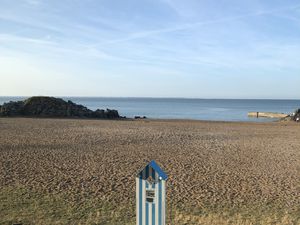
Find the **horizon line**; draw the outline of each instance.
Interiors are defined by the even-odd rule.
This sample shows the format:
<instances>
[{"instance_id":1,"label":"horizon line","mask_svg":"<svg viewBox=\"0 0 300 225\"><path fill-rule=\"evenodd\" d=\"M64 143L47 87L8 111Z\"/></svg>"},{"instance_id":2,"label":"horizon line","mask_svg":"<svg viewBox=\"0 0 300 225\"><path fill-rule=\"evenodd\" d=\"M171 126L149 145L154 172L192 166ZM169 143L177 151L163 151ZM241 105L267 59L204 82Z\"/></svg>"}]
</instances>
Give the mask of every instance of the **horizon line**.
<instances>
[{"instance_id":1,"label":"horizon line","mask_svg":"<svg viewBox=\"0 0 300 225\"><path fill-rule=\"evenodd\" d=\"M71 96L50 95L28 95L20 96L14 95L8 96L10 95L4 96L6 95L2 96L0 94L0 98L5 97L7 98L12 97L24 98L37 97L48 97L65 98L69 98L67 97L74 98L111 98L136 99L178 99L205 100L299 100L300 102L300 98L221 98L215 97L211 98L191 97L157 97L145 96L141 97L131 96L127 96L123 97L119 96L75 96L69 95Z\"/></svg>"}]
</instances>

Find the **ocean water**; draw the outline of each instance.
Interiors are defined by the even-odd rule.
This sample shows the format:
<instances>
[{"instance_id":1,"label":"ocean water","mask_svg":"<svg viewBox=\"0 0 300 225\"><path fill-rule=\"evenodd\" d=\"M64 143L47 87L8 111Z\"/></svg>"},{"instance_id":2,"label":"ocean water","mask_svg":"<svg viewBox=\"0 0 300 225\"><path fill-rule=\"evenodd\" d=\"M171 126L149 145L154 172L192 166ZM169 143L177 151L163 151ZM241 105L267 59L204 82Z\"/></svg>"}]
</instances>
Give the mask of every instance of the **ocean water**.
<instances>
[{"instance_id":1,"label":"ocean water","mask_svg":"<svg viewBox=\"0 0 300 225\"><path fill-rule=\"evenodd\" d=\"M201 120L224 121L253 121L258 122L271 121L275 119L250 118L246 115L250 111L272 112L291 113L296 109L300 107L300 100L258 100L226 99L196 99L174 98L115 98L93 97L62 97L63 99L72 101L78 104L81 104L89 108L94 110L98 108L103 109L109 108L118 110L120 115L128 117L141 116L145 116L149 118L168 119L192 119ZM25 97L0 97L0 105L5 102L25 99Z\"/></svg>"}]
</instances>

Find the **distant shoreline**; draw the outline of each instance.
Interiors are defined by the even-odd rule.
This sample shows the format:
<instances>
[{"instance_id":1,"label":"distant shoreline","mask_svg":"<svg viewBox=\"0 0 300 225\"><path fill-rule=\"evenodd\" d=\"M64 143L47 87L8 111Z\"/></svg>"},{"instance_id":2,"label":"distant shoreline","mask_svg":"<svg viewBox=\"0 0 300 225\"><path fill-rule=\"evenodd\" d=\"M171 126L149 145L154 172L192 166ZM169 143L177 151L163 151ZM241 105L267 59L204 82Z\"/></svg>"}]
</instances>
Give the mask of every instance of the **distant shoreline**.
<instances>
[{"instance_id":1,"label":"distant shoreline","mask_svg":"<svg viewBox=\"0 0 300 225\"><path fill-rule=\"evenodd\" d=\"M108 119L94 118L77 118L71 117L73 118L61 117L41 117L15 116L13 117L0 117L0 121L2 118L3 120L7 119L9 120L18 119L22 119L43 120L64 120L71 121L69 120L80 121L94 121L123 122L140 122L144 123L151 122L168 122L189 123L203 123L222 124L222 123L227 124L275 124L279 123L294 124L293 122L287 121L282 121L278 119L271 121L259 121L261 122L253 121L232 121L210 120L188 119L175 119L169 118L171 119L162 118L164 119L158 118L150 118L142 119L144 118L139 119L129 118L118 118L107 120Z\"/></svg>"},{"instance_id":2,"label":"distant shoreline","mask_svg":"<svg viewBox=\"0 0 300 225\"><path fill-rule=\"evenodd\" d=\"M64 100L70 100L75 103L86 107L91 110L104 109L114 109L118 111L120 115L129 118L133 118L137 116L144 117L151 119L181 120L212 121L253 122L272 122L277 120L275 119L263 118L248 118L248 112L275 112L287 114L294 112L294 110L300 107L300 100L265 100L261 99L257 100L249 99L216 99L176 98L140 98L124 97L120 98L114 97L63 97ZM0 97L0 106L4 102L20 100L26 99L23 97L19 96L17 97Z\"/></svg>"}]
</instances>

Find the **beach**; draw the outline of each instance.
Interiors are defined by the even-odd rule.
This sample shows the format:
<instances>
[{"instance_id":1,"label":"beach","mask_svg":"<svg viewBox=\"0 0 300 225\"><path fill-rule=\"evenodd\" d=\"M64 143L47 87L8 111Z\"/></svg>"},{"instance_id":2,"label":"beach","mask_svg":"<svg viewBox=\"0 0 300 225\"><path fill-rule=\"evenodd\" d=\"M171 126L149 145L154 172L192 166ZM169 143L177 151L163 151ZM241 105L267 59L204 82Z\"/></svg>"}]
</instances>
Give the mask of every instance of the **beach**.
<instances>
[{"instance_id":1,"label":"beach","mask_svg":"<svg viewBox=\"0 0 300 225\"><path fill-rule=\"evenodd\" d=\"M300 139L299 124L291 122L272 122L262 123L240 122L218 122L187 120L115 120L0 118L0 224L20 223L25 224L135 224L135 176L149 161L154 160L165 170L169 177L167 181L167 224L195 224L300 224Z\"/></svg>"}]
</instances>

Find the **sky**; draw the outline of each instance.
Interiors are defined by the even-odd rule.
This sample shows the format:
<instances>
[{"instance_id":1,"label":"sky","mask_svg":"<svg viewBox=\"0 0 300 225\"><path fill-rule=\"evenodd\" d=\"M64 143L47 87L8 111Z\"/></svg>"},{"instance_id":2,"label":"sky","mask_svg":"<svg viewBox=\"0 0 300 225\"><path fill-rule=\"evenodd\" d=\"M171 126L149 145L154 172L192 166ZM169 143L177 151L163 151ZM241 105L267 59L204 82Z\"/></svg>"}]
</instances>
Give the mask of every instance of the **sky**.
<instances>
[{"instance_id":1,"label":"sky","mask_svg":"<svg viewBox=\"0 0 300 225\"><path fill-rule=\"evenodd\" d=\"M30 96L34 95L75 96L134 97L172 97L195 98L250 98L295 99L300 98L300 1L294 0L83 0L0 0L0 96Z\"/></svg>"}]
</instances>

